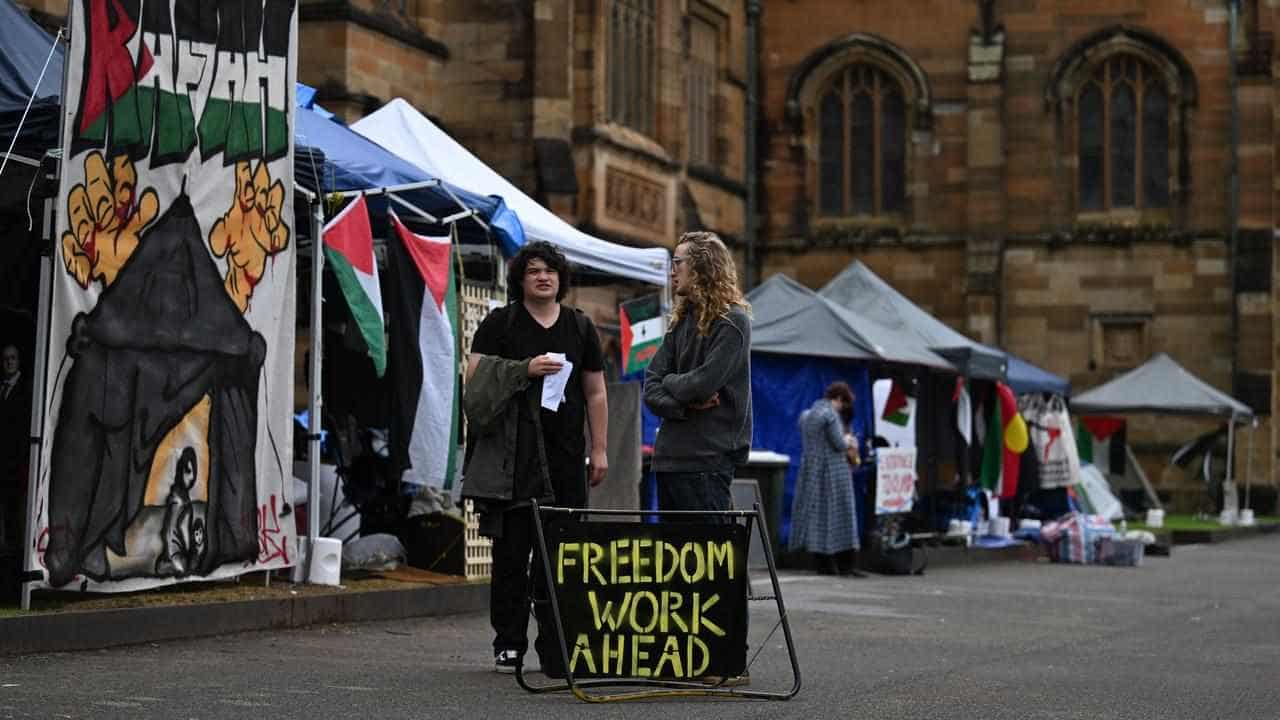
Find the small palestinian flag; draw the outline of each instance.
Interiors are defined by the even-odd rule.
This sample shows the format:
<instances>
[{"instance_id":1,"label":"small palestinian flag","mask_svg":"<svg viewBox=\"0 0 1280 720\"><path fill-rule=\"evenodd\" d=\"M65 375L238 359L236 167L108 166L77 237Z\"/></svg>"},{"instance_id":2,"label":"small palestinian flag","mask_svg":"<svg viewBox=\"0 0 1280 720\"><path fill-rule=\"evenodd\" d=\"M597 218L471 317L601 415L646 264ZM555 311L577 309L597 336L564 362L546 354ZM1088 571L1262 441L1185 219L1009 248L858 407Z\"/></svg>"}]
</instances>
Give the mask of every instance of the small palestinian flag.
<instances>
[{"instance_id":1,"label":"small palestinian flag","mask_svg":"<svg viewBox=\"0 0 1280 720\"><path fill-rule=\"evenodd\" d=\"M908 425L915 408L916 400L907 395L901 383L894 381L882 413L882 419L887 422L904 427Z\"/></svg>"},{"instance_id":2,"label":"small palestinian flag","mask_svg":"<svg viewBox=\"0 0 1280 720\"><path fill-rule=\"evenodd\" d=\"M626 375L644 370L662 343L665 329L665 321L662 315L659 296L655 294L631 300L621 304L619 311L622 341L621 349L623 365L622 374Z\"/></svg>"},{"instance_id":3,"label":"small palestinian flag","mask_svg":"<svg viewBox=\"0 0 1280 720\"><path fill-rule=\"evenodd\" d=\"M326 256L368 349L368 353L373 362L377 376L383 377L386 366L386 349L382 297L365 197L361 196L346 207L325 226L322 233Z\"/></svg>"}]
</instances>

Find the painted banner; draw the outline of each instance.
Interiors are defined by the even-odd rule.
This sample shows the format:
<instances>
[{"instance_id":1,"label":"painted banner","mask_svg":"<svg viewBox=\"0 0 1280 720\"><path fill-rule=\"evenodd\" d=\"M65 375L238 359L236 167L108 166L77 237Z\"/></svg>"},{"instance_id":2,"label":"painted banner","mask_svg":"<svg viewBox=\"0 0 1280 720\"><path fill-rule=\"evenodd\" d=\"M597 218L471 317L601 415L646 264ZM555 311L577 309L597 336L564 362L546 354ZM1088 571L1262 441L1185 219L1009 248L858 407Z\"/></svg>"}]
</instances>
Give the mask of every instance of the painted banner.
<instances>
[{"instance_id":1,"label":"painted banner","mask_svg":"<svg viewBox=\"0 0 1280 720\"><path fill-rule=\"evenodd\" d=\"M547 525L554 586L569 655L569 668L575 677L606 677L688 679L709 676L736 677L745 670L747 619L746 597L747 529L740 524L581 522L560 517Z\"/></svg>"},{"instance_id":2,"label":"painted banner","mask_svg":"<svg viewBox=\"0 0 1280 720\"><path fill-rule=\"evenodd\" d=\"M917 476L916 465L917 449L912 448L881 448L876 451L876 487L875 514L904 513L912 510Z\"/></svg>"},{"instance_id":3,"label":"painted banner","mask_svg":"<svg viewBox=\"0 0 1280 720\"><path fill-rule=\"evenodd\" d=\"M221 578L294 564L296 543L291 493L295 275L292 143L297 16L294 0L72 0L63 127L63 151L43 437L33 558L49 587L108 592L135 590L184 580Z\"/></svg>"}]
</instances>

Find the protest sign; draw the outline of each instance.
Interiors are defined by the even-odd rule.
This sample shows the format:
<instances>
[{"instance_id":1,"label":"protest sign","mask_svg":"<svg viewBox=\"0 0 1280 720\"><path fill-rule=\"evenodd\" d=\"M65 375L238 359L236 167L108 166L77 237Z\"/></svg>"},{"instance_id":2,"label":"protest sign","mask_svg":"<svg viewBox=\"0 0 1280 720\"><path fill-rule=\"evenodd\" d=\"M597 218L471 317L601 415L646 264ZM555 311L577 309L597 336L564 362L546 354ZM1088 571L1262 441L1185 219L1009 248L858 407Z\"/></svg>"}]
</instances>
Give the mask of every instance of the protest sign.
<instances>
[{"instance_id":1,"label":"protest sign","mask_svg":"<svg viewBox=\"0 0 1280 720\"><path fill-rule=\"evenodd\" d=\"M747 527L739 524L644 524L625 522L584 522L575 518L555 517L547 523L547 544L554 588L573 676L581 678L645 678L681 680L711 675L736 677L745 669L747 617L746 600Z\"/></svg>"},{"instance_id":2,"label":"protest sign","mask_svg":"<svg viewBox=\"0 0 1280 720\"><path fill-rule=\"evenodd\" d=\"M877 450L876 499L875 508L876 514L900 513L909 512L913 505L916 477L916 447L908 448L882 448Z\"/></svg>"}]
</instances>

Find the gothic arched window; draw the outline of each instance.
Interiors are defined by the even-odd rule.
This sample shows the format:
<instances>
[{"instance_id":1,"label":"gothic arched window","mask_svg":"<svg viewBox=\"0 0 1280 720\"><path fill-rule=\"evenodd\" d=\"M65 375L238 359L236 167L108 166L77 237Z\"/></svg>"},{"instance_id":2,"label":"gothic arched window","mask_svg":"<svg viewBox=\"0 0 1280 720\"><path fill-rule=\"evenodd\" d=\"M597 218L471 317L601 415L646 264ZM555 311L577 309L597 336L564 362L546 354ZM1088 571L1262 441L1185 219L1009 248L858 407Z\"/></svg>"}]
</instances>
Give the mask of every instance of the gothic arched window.
<instances>
[{"instance_id":1,"label":"gothic arched window","mask_svg":"<svg viewBox=\"0 0 1280 720\"><path fill-rule=\"evenodd\" d=\"M890 214L903 211L905 202L907 143L907 105L901 85L888 73L872 63L858 63L836 73L817 97L817 145L818 215L829 217Z\"/></svg>"},{"instance_id":2,"label":"gothic arched window","mask_svg":"<svg viewBox=\"0 0 1280 720\"><path fill-rule=\"evenodd\" d=\"M1098 63L1076 92L1076 119L1078 158L1077 181L1079 211L1092 211L1164 209L1170 207L1170 97L1164 76L1148 63L1133 54L1122 53L1113 55Z\"/></svg>"}]
</instances>

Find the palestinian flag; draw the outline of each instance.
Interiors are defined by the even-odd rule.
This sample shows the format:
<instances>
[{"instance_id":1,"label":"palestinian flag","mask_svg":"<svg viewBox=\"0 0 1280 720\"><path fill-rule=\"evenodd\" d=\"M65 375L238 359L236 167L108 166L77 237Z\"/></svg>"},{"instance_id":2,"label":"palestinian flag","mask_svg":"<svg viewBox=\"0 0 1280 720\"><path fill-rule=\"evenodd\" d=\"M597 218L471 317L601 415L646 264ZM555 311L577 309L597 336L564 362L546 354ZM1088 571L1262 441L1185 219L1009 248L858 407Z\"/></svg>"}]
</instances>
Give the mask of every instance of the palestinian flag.
<instances>
[{"instance_id":1,"label":"palestinian flag","mask_svg":"<svg viewBox=\"0 0 1280 720\"><path fill-rule=\"evenodd\" d=\"M361 196L348 205L325 226L322 233L326 259L335 275L367 347L378 377L384 376L386 364L386 347L381 288L373 248L373 241L365 199Z\"/></svg>"},{"instance_id":2,"label":"palestinian flag","mask_svg":"<svg viewBox=\"0 0 1280 720\"><path fill-rule=\"evenodd\" d=\"M659 296L655 294L621 303L619 311L622 342L622 375L631 374L645 369L663 341L665 323L662 315Z\"/></svg>"},{"instance_id":3,"label":"palestinian flag","mask_svg":"<svg viewBox=\"0 0 1280 720\"><path fill-rule=\"evenodd\" d=\"M389 299L392 328L390 349L394 383L392 429L392 461L402 473L401 481L414 485L451 489L456 471L460 398L458 337L457 333L458 301L452 265L452 244L449 237L424 237L411 232L392 212L389 217L396 233L389 244Z\"/></svg>"},{"instance_id":4,"label":"palestinian flag","mask_svg":"<svg viewBox=\"0 0 1280 720\"><path fill-rule=\"evenodd\" d=\"M882 412L882 419L890 423L905 427L909 424L912 415L914 411L916 400L907 395L901 383L894 381Z\"/></svg>"}]
</instances>

